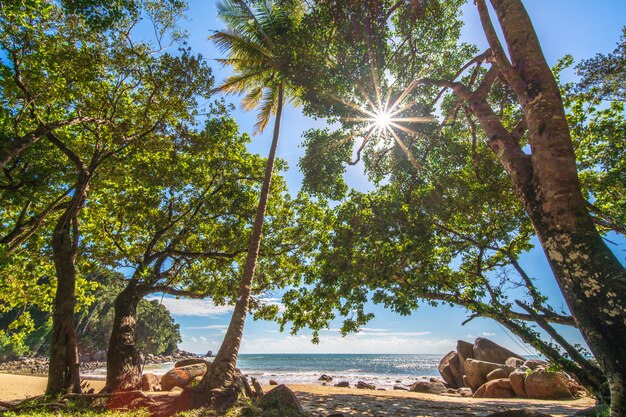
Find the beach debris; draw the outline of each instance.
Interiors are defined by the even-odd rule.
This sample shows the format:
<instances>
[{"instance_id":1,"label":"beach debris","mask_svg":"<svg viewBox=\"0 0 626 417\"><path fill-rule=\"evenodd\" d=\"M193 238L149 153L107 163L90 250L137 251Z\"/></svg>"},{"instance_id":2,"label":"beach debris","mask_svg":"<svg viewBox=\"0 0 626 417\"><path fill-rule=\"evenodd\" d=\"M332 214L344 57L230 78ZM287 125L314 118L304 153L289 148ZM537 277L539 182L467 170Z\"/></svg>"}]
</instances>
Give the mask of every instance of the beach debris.
<instances>
[{"instance_id":1,"label":"beach debris","mask_svg":"<svg viewBox=\"0 0 626 417\"><path fill-rule=\"evenodd\" d=\"M418 381L412 384L410 390L414 392L426 393L433 394L442 394L447 392L446 386L442 382L434 380L436 381Z\"/></svg>"},{"instance_id":2,"label":"beach debris","mask_svg":"<svg viewBox=\"0 0 626 417\"><path fill-rule=\"evenodd\" d=\"M332 376L326 374L322 374L318 379L318 381L328 382L332 382L333 379Z\"/></svg>"},{"instance_id":3,"label":"beach debris","mask_svg":"<svg viewBox=\"0 0 626 417\"><path fill-rule=\"evenodd\" d=\"M356 388L359 389L367 389L374 390L376 389L375 385L362 381L358 381L356 385Z\"/></svg>"},{"instance_id":4,"label":"beach debris","mask_svg":"<svg viewBox=\"0 0 626 417\"><path fill-rule=\"evenodd\" d=\"M270 379L269 381L269 385L274 386L279 385L277 381L273 379Z\"/></svg>"},{"instance_id":5,"label":"beach debris","mask_svg":"<svg viewBox=\"0 0 626 417\"><path fill-rule=\"evenodd\" d=\"M160 386L160 377L159 377L152 373L143 373L141 381L141 387L142 391L160 391L161 387Z\"/></svg>"},{"instance_id":6,"label":"beach debris","mask_svg":"<svg viewBox=\"0 0 626 417\"><path fill-rule=\"evenodd\" d=\"M259 398L265 395L265 393L261 385L257 379L253 377L251 379L252 385L254 388L255 394L253 395ZM270 385L278 385L277 381L271 380L270 381Z\"/></svg>"},{"instance_id":7,"label":"beach debris","mask_svg":"<svg viewBox=\"0 0 626 417\"><path fill-rule=\"evenodd\" d=\"M205 363L198 363L196 364L174 368L162 376L160 384L161 384L161 390L168 391L175 387L186 387L196 376L204 376L208 369Z\"/></svg>"},{"instance_id":8,"label":"beach debris","mask_svg":"<svg viewBox=\"0 0 626 417\"><path fill-rule=\"evenodd\" d=\"M336 384L333 386L338 387L349 388L350 386L349 382L347 381L341 381Z\"/></svg>"},{"instance_id":9,"label":"beach debris","mask_svg":"<svg viewBox=\"0 0 626 417\"><path fill-rule=\"evenodd\" d=\"M512 398L516 396L512 388L510 380L507 378L503 378L501 379L497 379L491 380L482 385L473 395L474 398Z\"/></svg>"},{"instance_id":10,"label":"beach debris","mask_svg":"<svg viewBox=\"0 0 626 417\"><path fill-rule=\"evenodd\" d=\"M265 410L274 409L280 410L285 408L294 410L294 411L302 413L303 409L299 401L293 391L283 384L281 384L272 389L261 398L258 403L259 407Z\"/></svg>"}]
</instances>

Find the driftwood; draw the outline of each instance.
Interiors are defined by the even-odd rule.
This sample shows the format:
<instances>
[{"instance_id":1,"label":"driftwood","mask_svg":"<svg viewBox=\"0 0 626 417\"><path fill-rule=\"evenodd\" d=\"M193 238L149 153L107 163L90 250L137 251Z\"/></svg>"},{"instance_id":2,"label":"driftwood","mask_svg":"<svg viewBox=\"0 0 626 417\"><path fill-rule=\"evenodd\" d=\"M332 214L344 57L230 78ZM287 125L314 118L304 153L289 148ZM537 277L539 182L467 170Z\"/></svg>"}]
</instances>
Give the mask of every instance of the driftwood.
<instances>
[{"instance_id":1,"label":"driftwood","mask_svg":"<svg viewBox=\"0 0 626 417\"><path fill-rule=\"evenodd\" d=\"M264 396L264 391L261 385L256 378L252 377L251 379L252 383L253 388L254 386L255 393L255 397L260 398L263 396Z\"/></svg>"}]
</instances>

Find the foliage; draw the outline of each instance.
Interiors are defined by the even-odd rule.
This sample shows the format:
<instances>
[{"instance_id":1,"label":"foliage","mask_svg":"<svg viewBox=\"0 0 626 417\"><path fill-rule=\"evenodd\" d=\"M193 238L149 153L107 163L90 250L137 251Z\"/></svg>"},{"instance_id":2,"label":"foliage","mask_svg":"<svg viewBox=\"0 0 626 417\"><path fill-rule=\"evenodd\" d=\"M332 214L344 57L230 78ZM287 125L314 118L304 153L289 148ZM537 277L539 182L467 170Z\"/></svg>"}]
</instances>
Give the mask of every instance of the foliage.
<instances>
[{"instance_id":1,"label":"foliage","mask_svg":"<svg viewBox=\"0 0 626 417\"><path fill-rule=\"evenodd\" d=\"M626 101L626 26L622 30L622 35L617 47L614 51L608 54L598 54L593 58L584 60L577 65L578 75L582 78L576 87L578 91L594 95L598 99L602 99L614 101Z\"/></svg>"},{"instance_id":2,"label":"foliage","mask_svg":"<svg viewBox=\"0 0 626 417\"><path fill-rule=\"evenodd\" d=\"M124 279L122 274L101 270L89 275L89 282L97 285L96 289L90 292L89 296L96 301L88 306L83 306L83 310L77 315L77 327L80 352L107 351L113 320L113 303L116 296L124 288ZM140 351L145 354L168 354L175 350L181 339L179 328L165 307L155 300L150 301L142 300L139 304L137 322L137 340ZM49 335L51 328L50 314L48 310L43 311L32 305L26 312L18 317L28 316L32 321L29 330L23 329L19 339L4 336L0 357L13 357L21 355L42 356L49 354ZM0 328L7 329L14 325L13 316L18 313L14 310L0 315ZM49 307L49 302L44 305Z\"/></svg>"}]
</instances>

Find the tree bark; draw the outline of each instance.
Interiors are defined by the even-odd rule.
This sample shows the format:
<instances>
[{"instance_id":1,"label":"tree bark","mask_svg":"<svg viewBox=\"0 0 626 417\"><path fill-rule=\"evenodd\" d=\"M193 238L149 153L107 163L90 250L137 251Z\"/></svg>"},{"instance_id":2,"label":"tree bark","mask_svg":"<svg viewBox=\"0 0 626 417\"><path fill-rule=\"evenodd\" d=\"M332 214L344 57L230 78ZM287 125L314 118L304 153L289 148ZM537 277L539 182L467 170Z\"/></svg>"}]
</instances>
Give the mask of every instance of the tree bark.
<instances>
[{"instance_id":1,"label":"tree bark","mask_svg":"<svg viewBox=\"0 0 626 417\"><path fill-rule=\"evenodd\" d=\"M53 232L51 243L57 280L57 285L54 303L53 320L50 345L51 349L46 394L55 395L70 392L80 393L79 365L76 333L74 320L76 276L75 260L77 255L78 243L78 226L77 217L81 210L85 200L90 180L90 172L81 169L70 204L59 219Z\"/></svg>"},{"instance_id":2,"label":"tree bark","mask_svg":"<svg viewBox=\"0 0 626 417\"><path fill-rule=\"evenodd\" d=\"M266 166L261 192L250 239L244 270L238 293L239 297L235 305L231 320L222 344L211 366L199 386L193 402L199 405L206 403L210 397L208 392L217 388L224 388L233 384L237 359L249 303L252 283L254 276L262 235L265 213L268 201L279 135L283 103L283 86L280 84L278 92L278 101L272 142Z\"/></svg>"},{"instance_id":3,"label":"tree bark","mask_svg":"<svg viewBox=\"0 0 626 417\"><path fill-rule=\"evenodd\" d=\"M107 353L107 373L105 390L109 392L128 391L141 389L141 361L140 354L136 346L136 319L137 305L144 295L134 283L129 283L116 298L114 304L114 320Z\"/></svg>"},{"instance_id":4,"label":"tree bark","mask_svg":"<svg viewBox=\"0 0 626 417\"><path fill-rule=\"evenodd\" d=\"M586 341L607 376L611 391L611 416L626 415L626 340L626 271L601 238L586 207L586 202L580 190L572 143L558 86L545 59L530 19L520 0L491 0L507 44L510 62L504 53L489 20L484 0L477 3L485 31L501 74L517 95L527 124L531 151L530 155L524 154L516 141L494 116L484 99L477 97L469 100L470 107L488 136L488 143L511 178L514 188L530 218L564 297Z\"/></svg>"}]
</instances>

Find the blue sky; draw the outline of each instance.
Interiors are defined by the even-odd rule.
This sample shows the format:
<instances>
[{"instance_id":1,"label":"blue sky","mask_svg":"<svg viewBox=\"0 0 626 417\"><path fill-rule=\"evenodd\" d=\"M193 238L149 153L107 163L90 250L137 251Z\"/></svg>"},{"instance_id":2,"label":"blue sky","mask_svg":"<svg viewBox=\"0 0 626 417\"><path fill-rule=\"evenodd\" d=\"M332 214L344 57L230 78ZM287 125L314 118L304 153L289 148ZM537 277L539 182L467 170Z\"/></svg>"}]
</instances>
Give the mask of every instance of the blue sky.
<instances>
[{"instance_id":1,"label":"blue sky","mask_svg":"<svg viewBox=\"0 0 626 417\"><path fill-rule=\"evenodd\" d=\"M472 340L479 336L487 337L520 353L532 352L492 320L476 319L461 327L468 314L461 308L423 306L408 317L399 316L379 306L372 306L371 311L377 316L358 334L341 337L337 329L340 323L335 323L330 330L321 333L321 343L317 345L310 344L310 332L303 331L297 336L280 333L276 324L248 319L241 348L241 353L444 353L454 348L457 339ZM572 54L576 60L592 57L596 53L613 51L626 21L626 3L622 0L524 0L542 44L545 56L551 65L565 54ZM229 321L231 309L227 307L216 307L206 300L188 300L157 297L171 312L180 325L183 338L182 349L200 353L210 350L217 351ZM298 109L287 107L284 112L278 155L289 163L289 170L284 174L291 192L295 193L300 189L302 176L297 167L298 159L303 155L303 149L299 147L302 132L310 128L323 126L325 122L313 120L302 115ZM189 44L194 51L212 60L221 56L207 39L212 30L222 28L216 17L216 9L214 1L192 0L185 21L180 23L190 33ZM536 248L521 258L523 264L555 305L565 305L542 252ZM472 1L464 7L464 22L463 39L486 50L486 42ZM234 115L242 131L252 133L256 113L242 111L237 96L226 99L238 106ZM366 190L371 188L363 174L361 167L349 167L345 181L356 190ZM253 139L250 150L267 156L269 148L271 128ZM564 329L564 335L577 343L583 342L577 331ZM212 63L217 81L223 79L229 72ZM616 249L622 259L626 243L621 239L622 246Z\"/></svg>"}]
</instances>

